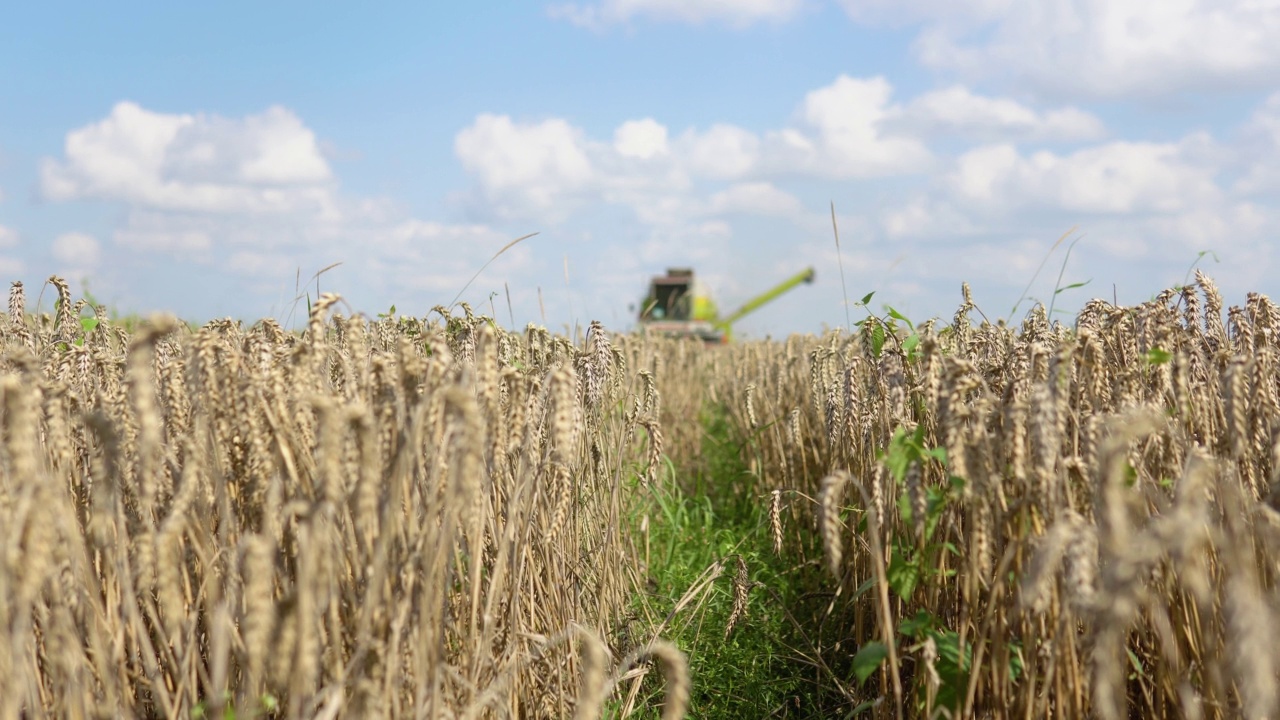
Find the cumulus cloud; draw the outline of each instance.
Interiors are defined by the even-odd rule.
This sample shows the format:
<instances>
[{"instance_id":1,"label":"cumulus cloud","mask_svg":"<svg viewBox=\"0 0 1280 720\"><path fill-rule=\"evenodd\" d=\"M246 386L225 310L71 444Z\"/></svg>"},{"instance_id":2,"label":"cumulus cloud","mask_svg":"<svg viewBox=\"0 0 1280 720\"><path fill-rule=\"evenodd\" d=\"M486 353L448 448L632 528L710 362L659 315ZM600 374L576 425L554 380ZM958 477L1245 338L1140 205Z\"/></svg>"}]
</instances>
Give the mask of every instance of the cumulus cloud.
<instances>
[{"instance_id":1,"label":"cumulus cloud","mask_svg":"<svg viewBox=\"0 0 1280 720\"><path fill-rule=\"evenodd\" d=\"M907 254L928 257L930 262L904 270L913 278L965 279L1013 302L1061 232L1075 225L1084 239L1071 255L1067 282L1095 279L1089 289L1073 293L1068 305L1092 294L1119 294L1121 302L1135 302L1164 287L1182 281L1187 267L1204 250L1215 250L1224 262L1210 269L1226 292L1238 296L1268 282L1271 257L1269 232L1278 218L1273 207L1250 200L1220 178L1234 156L1206 135L1192 134L1171 143L1106 142L1068 153L1025 151L1010 143L987 144L958 155L926 191L913 190L878 209L877 232ZM1046 296L1053 291L1053 279L1044 280L1031 293ZM1063 259L1061 249L1053 262Z\"/></svg>"},{"instance_id":2,"label":"cumulus cloud","mask_svg":"<svg viewBox=\"0 0 1280 720\"><path fill-rule=\"evenodd\" d=\"M1015 0L839 0L839 4L853 21L865 24L899 26L912 23L927 22L966 27L993 20L1007 13Z\"/></svg>"},{"instance_id":3,"label":"cumulus cloud","mask_svg":"<svg viewBox=\"0 0 1280 720\"><path fill-rule=\"evenodd\" d=\"M802 127L784 129L770 133L768 139L769 167L776 171L837 178L859 178L913 174L925 170L932 162L932 155L923 142L915 138L889 135L884 123L901 112L891 101L893 88L884 77L858 78L841 75L831 84L807 93L797 114Z\"/></svg>"},{"instance_id":4,"label":"cumulus cloud","mask_svg":"<svg viewBox=\"0 0 1280 720\"><path fill-rule=\"evenodd\" d=\"M0 254L0 279L12 279L24 270L24 265L20 259ZM15 248L19 245L19 234L11 228L0 225L0 251Z\"/></svg>"},{"instance_id":5,"label":"cumulus cloud","mask_svg":"<svg viewBox=\"0 0 1280 720\"><path fill-rule=\"evenodd\" d=\"M725 220L715 219L658 227L650 230L640 246L638 256L646 266L680 266L705 267L713 260L727 253L734 233L731 225Z\"/></svg>"},{"instance_id":6,"label":"cumulus cloud","mask_svg":"<svg viewBox=\"0 0 1280 720\"><path fill-rule=\"evenodd\" d=\"M454 149L476 184L462 200L476 217L494 220L528 219L556 224L567 220L576 209L593 200L630 207L645 224L676 226L710 212L748 212L747 204L734 200L748 187L773 187L762 184L780 176L846 179L912 175L932 166L933 157L921 139L896 132L888 125L904 111L892 102L892 85L883 78L842 77L807 94L795 112L792 125L759 133L727 122L686 129L673 137L667 126L652 118L625 121L614 130L611 140L597 140L560 118L525 123L504 115L482 114L457 134ZM802 213L799 201L792 197L783 201L775 195L768 198L767 213ZM1032 130L1063 125L1032 113ZM740 184L731 190L703 188L717 182ZM723 193L712 200L709 192Z\"/></svg>"},{"instance_id":7,"label":"cumulus cloud","mask_svg":"<svg viewBox=\"0 0 1280 720\"><path fill-rule=\"evenodd\" d=\"M57 275L75 280L82 280L88 277L98 269L101 253L100 245L97 239L91 235L80 232L69 232L58 235L54 240L51 247L51 253L58 266Z\"/></svg>"},{"instance_id":8,"label":"cumulus cloud","mask_svg":"<svg viewBox=\"0 0 1280 720\"><path fill-rule=\"evenodd\" d=\"M881 212L880 223L883 231L889 238L914 237L957 237L974 235L980 232L979 227L971 217L962 211L949 199L935 200L925 196L917 196Z\"/></svg>"},{"instance_id":9,"label":"cumulus cloud","mask_svg":"<svg viewBox=\"0 0 1280 720\"><path fill-rule=\"evenodd\" d=\"M900 24L923 23L913 49L919 60L933 69L975 77L1003 77L1048 94L1101 98L1156 97L1183 92L1273 86L1280 75L1280 5L1266 0L1189 0L1172 4L1139 0L1045 0L1041 2L1014 2L1010 0L914 0L897 4L882 0L841 0L848 15L857 22Z\"/></svg>"},{"instance_id":10,"label":"cumulus cloud","mask_svg":"<svg viewBox=\"0 0 1280 720\"><path fill-rule=\"evenodd\" d=\"M1040 112L1009 98L977 95L963 85L955 85L920 95L887 116L886 123L891 128L922 138L952 135L979 141L1014 140L1045 141L1083 141L1100 139L1105 133L1104 124L1095 115L1074 107L1069 107Z\"/></svg>"},{"instance_id":11,"label":"cumulus cloud","mask_svg":"<svg viewBox=\"0 0 1280 720\"><path fill-rule=\"evenodd\" d=\"M1146 222L1154 237L1179 245L1189 252L1210 249L1233 254L1243 251L1252 254L1263 254L1272 245L1266 235L1268 229L1275 227L1276 215L1274 209L1246 201L1231 200L1216 206L1195 207L1177 214L1152 218Z\"/></svg>"},{"instance_id":12,"label":"cumulus cloud","mask_svg":"<svg viewBox=\"0 0 1280 720\"><path fill-rule=\"evenodd\" d=\"M795 215L801 212L803 208L801 201L794 195L766 182L748 182L734 184L725 190L715 193L709 198L708 211L714 215L733 214L773 215L786 217Z\"/></svg>"},{"instance_id":13,"label":"cumulus cloud","mask_svg":"<svg viewBox=\"0 0 1280 720\"><path fill-rule=\"evenodd\" d=\"M57 236L52 245L52 253L55 260L66 265L91 268L97 265L100 258L101 250L98 240L91 235L80 232L69 232Z\"/></svg>"},{"instance_id":14,"label":"cumulus cloud","mask_svg":"<svg viewBox=\"0 0 1280 720\"><path fill-rule=\"evenodd\" d=\"M628 208L643 225L671 230L716 215L747 214L783 216L808 228L819 214L807 212L799 198L780 189L777 182L790 179L853 180L926 174L946 165L929 150L925 138L944 133L979 139L995 136L1035 140L1082 140L1103 134L1100 120L1073 107L1040 111L1010 99L985 97L958 85L896 103L892 84L883 77L857 78L843 75L805 94L784 125L759 132L725 122L674 132L653 117L623 121L607 138L595 139L563 118L520 121L504 115L482 114L456 135L455 151L475 186L459 198L475 218L487 221L531 220L556 225L570 220L576 212L605 205ZM900 233L920 223L903 214L894 224ZM972 162L964 169L971 174L979 170Z\"/></svg>"},{"instance_id":15,"label":"cumulus cloud","mask_svg":"<svg viewBox=\"0 0 1280 720\"><path fill-rule=\"evenodd\" d=\"M246 250L232 252L226 260L226 267L238 275L259 279L275 279L286 278L296 273L298 266L296 256L286 253L278 252Z\"/></svg>"},{"instance_id":16,"label":"cumulus cloud","mask_svg":"<svg viewBox=\"0 0 1280 720\"><path fill-rule=\"evenodd\" d=\"M518 123L508 116L485 113L479 116L471 125L459 132L455 140L455 151L464 168L477 178L482 201L502 217L523 217L562 213L561 205L593 178L593 168L586 150L582 132L562 119L551 119L535 123Z\"/></svg>"},{"instance_id":17,"label":"cumulus cloud","mask_svg":"<svg viewBox=\"0 0 1280 720\"><path fill-rule=\"evenodd\" d=\"M286 186L322 184L332 179L331 171L322 155L314 133L302 125L301 121L289 111L276 105L260 115L233 120L218 117L200 118L186 125L166 150L162 170L165 175L190 181L226 185Z\"/></svg>"},{"instance_id":18,"label":"cumulus cloud","mask_svg":"<svg viewBox=\"0 0 1280 720\"><path fill-rule=\"evenodd\" d=\"M113 241L119 246L143 253L158 252L187 259L209 260L214 244L214 238L227 223L226 219L203 215L134 209L129 212L123 225L114 232Z\"/></svg>"},{"instance_id":19,"label":"cumulus cloud","mask_svg":"<svg viewBox=\"0 0 1280 720\"><path fill-rule=\"evenodd\" d=\"M716 124L704 131L689 130L681 136L681 143L691 173L707 178L724 180L744 177L754 170L759 159L760 141L755 133L732 125Z\"/></svg>"},{"instance_id":20,"label":"cumulus cloud","mask_svg":"<svg viewBox=\"0 0 1280 720\"><path fill-rule=\"evenodd\" d=\"M104 120L67 133L62 160L47 158L41 162L40 191L46 199L57 201L92 199L122 202L136 207L187 212L276 214L304 211L326 213L332 220L337 214L330 182L333 176L319 149L314 133L286 108L274 107L261 114L236 120L204 115L155 113L129 102L120 102Z\"/></svg>"},{"instance_id":21,"label":"cumulus cloud","mask_svg":"<svg viewBox=\"0 0 1280 720\"><path fill-rule=\"evenodd\" d=\"M1274 86L1280 75L1280 5L1270 0L1187 0L1171 4L1142 0L1045 0L1037 3L1008 0L838 0L850 19L859 24L890 27L921 26L912 48L918 60L932 69L969 78L1005 78L1048 95L1095 98L1159 97L1184 92ZM602 0L593 4L559 4L551 6L550 15L596 30L641 19L692 24L717 23L741 27L763 22L784 22L800 15L806 4L803 0Z\"/></svg>"},{"instance_id":22,"label":"cumulus cloud","mask_svg":"<svg viewBox=\"0 0 1280 720\"><path fill-rule=\"evenodd\" d=\"M460 132L455 144L460 159L476 184L461 200L477 218L493 221L524 219L556 224L569 220L577 209L598 208L600 204L627 208L642 224L672 232L711 215L734 214L794 215L803 211L799 200L766 181L755 179L762 169L763 141L758 134L730 124L715 124L705 129L689 128L673 139L665 126L651 118L627 121L616 127L611 141L596 140L560 119L523 124L505 116L482 115ZM716 183L728 183L727 187L716 188Z\"/></svg>"},{"instance_id":23,"label":"cumulus cloud","mask_svg":"<svg viewBox=\"0 0 1280 720\"><path fill-rule=\"evenodd\" d=\"M927 267L909 269L913 276L927 278L932 274L963 279L992 288L1028 281L1057 236L1076 225L1085 239L1071 256L1073 280L1095 279L1107 295L1130 292L1129 302L1183 279L1187 266L1202 250L1215 249L1225 261L1213 270L1226 292L1239 293L1266 281L1271 252L1267 229L1274 226L1277 213L1269 206L1250 199L1229 179L1250 177L1238 154L1206 134L1193 133L1173 142L1113 141L1089 145L1067 153L1021 149L1013 143L993 143L975 147L948 160L949 169L930 182L927 189L911 189L878 209L877 233L913 254L930 257ZM1280 153L1263 148L1273 102L1266 102L1246 127L1258 144L1248 154L1262 173ZM1004 294L1015 298L1022 288L1007 287Z\"/></svg>"},{"instance_id":24,"label":"cumulus cloud","mask_svg":"<svg viewBox=\"0 0 1280 720\"><path fill-rule=\"evenodd\" d=\"M689 264L714 283L727 306L776 280L782 266L829 263L830 223L826 202L835 199L851 285L889 297L916 287L928 312L954 308L959 279L996 284L1025 283L1057 235L1075 223L1089 234L1071 262L1095 263L1122 282L1158 266L1180 277L1199 249L1223 250L1238 262L1221 283L1227 291L1270 266L1265 233L1277 220L1268 203L1280 177L1280 94L1261 105L1228 147L1201 133L1170 142L1110 141L1100 119L1078 108L984 95L962 84L903 98L886 78L840 76L782 108L772 126L750 128L729 122L670 128L657 117L635 117L595 135L566 118L521 119L494 113L479 114L454 137L454 151L472 186L456 198L474 222L436 222L410 217L386 200L344 196L327 165L288 159L310 156L305 142L269 161L254 141L268 125L288 137L316 137L300 120L291 135L272 113L233 119L114 110L106 119L75 131L41 185L47 199L104 198L124 205L123 222L109 236L113 251L165 254L233 277L245 287L294 286L294 278L341 260L346 264L325 278L339 288L372 288L390 303L413 297L446 303L484 262L517 234L533 230L551 231L502 255L473 286L473 302L510 279L518 313L520 288L560 283L559 248L545 256L547 236L568 245L579 309L611 307L625 286L640 290L646 275L668 265ZM280 211L260 209L268 190L292 199L314 191L324 202L284 202ZM207 186L255 201L218 204L193 202ZM562 317L570 300L555 298L551 316ZM796 241L768 244L780 231Z\"/></svg>"},{"instance_id":25,"label":"cumulus cloud","mask_svg":"<svg viewBox=\"0 0 1280 720\"><path fill-rule=\"evenodd\" d=\"M1237 191L1249 195L1272 193L1280 189L1280 93L1274 93L1260 105L1242 127L1238 141L1239 156L1236 161L1242 173L1234 186Z\"/></svg>"},{"instance_id":26,"label":"cumulus cloud","mask_svg":"<svg viewBox=\"0 0 1280 720\"><path fill-rule=\"evenodd\" d=\"M328 277L340 276L374 296L437 288L459 289L458 275L469 276L510 239L485 226L425 223L407 216L386 199L353 197L341 193L314 131L289 111L278 108L240 118L154 112L130 103L119 103L104 119L67 133L63 157L43 160L40 190L45 199L56 202L87 200L109 201L123 206L123 219L110 233L113 253L186 263L187 271L228 278L257 300L293 291L295 279L338 261L343 264ZM554 122L528 133L496 121L474 136L471 156L487 159L480 167L485 188L499 196L514 186L552 175L565 187L580 181L583 167L556 157L558 133L568 125ZM54 240L51 253L67 277L82 277L102 268L103 249L96 237L70 232ZM528 261L528 256L512 251L489 270L510 271ZM522 140L535 143L543 152L530 158L520 153ZM485 155L482 144L492 142L498 150Z\"/></svg>"},{"instance_id":27,"label":"cumulus cloud","mask_svg":"<svg viewBox=\"0 0 1280 720\"><path fill-rule=\"evenodd\" d=\"M407 289L451 296L461 290L467 279L486 263L497 251L513 239L489 226L480 224L457 224L408 219L377 231L376 242L384 251L368 265L371 272L397 276L397 284ZM510 249L497 258L476 280L476 287L499 287L504 279L528 270L533 258L529 242L537 242L535 238ZM414 269L405 273L405 267Z\"/></svg>"},{"instance_id":28,"label":"cumulus cloud","mask_svg":"<svg viewBox=\"0 0 1280 720\"><path fill-rule=\"evenodd\" d=\"M555 4L548 9L552 17L563 19L577 26L598 30L639 19L696 24L713 22L740 28L762 22L778 22L787 20L797 15L804 5L804 0L603 0L596 4Z\"/></svg>"},{"instance_id":29,"label":"cumulus cloud","mask_svg":"<svg viewBox=\"0 0 1280 720\"><path fill-rule=\"evenodd\" d=\"M1011 144L982 146L961 155L946 182L958 199L986 208L1008 210L1016 207L1037 206L1091 214L1174 213L1221 199L1221 191L1213 179L1213 169L1197 165L1184 157L1182 143L1112 142L1063 155L1041 150L1025 157ZM1195 137L1185 144L1195 146Z\"/></svg>"},{"instance_id":30,"label":"cumulus cloud","mask_svg":"<svg viewBox=\"0 0 1280 720\"><path fill-rule=\"evenodd\" d=\"M640 120L626 121L615 130L613 147L619 156L643 160L647 160L666 155L669 151L668 132L666 127L652 118L647 118Z\"/></svg>"}]
</instances>

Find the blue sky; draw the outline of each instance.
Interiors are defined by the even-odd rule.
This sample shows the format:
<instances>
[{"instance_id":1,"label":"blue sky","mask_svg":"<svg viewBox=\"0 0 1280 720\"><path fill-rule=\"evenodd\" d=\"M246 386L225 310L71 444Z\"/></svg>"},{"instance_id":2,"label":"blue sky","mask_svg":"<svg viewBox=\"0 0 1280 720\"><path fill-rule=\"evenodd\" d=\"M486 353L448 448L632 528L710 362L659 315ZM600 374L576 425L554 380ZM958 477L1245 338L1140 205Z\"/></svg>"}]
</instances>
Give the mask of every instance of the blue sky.
<instances>
[{"instance_id":1,"label":"blue sky","mask_svg":"<svg viewBox=\"0 0 1280 720\"><path fill-rule=\"evenodd\" d=\"M0 28L0 277L25 282L32 298L49 274L62 274L123 311L169 310L188 318L288 316L298 283L328 265L319 287L341 293L354 311L421 313L452 299L496 251L516 236L539 232L492 263L461 297L487 313L491 295L499 321L531 322L557 327L596 319L623 330L649 276L669 266L695 266L726 310L806 266L817 267L817 280L755 313L739 327L750 336L816 331L844 323L843 298L870 293L915 316L951 316L966 280L988 317L1006 316L1057 238L1078 227L1064 282L1091 281L1058 297L1058 306L1073 309L1094 295L1133 304L1183 279L1197 256L1234 304L1249 291L1277 294L1272 247L1280 201L1280 4L1252 0L1037 0L599 0L391 4L346 9L299 3L43 3L6 9ZM1030 291L1048 301L1064 256L1060 246ZM836 205L847 290L841 290L829 205Z\"/></svg>"}]
</instances>

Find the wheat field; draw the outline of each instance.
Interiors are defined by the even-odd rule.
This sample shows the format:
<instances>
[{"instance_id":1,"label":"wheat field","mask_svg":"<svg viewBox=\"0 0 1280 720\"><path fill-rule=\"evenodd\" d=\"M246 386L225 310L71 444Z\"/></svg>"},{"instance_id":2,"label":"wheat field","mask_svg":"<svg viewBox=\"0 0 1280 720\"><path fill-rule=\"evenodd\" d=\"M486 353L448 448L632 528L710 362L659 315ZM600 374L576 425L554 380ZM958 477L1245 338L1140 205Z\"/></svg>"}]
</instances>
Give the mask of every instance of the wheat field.
<instances>
[{"instance_id":1,"label":"wheat field","mask_svg":"<svg viewBox=\"0 0 1280 720\"><path fill-rule=\"evenodd\" d=\"M1091 301L1070 324L1051 323L1039 307L1018 324L976 320L967 287L954 319L913 324L872 313L855 329L716 347L658 337L612 334L595 321L579 339L533 327L515 333L465 307L414 317L347 317L337 295L316 298L304 330L217 320L197 329L161 316L131 328L72 298L65 281L50 278L60 298L53 313L29 313L21 283L13 284L0 340L0 717L327 717L520 718L684 717L699 679L681 646L664 638L672 620L636 612L649 576L648 537L663 520L643 512L646 497L707 470L707 413L724 418L749 469L733 490L767 511L772 550L783 563L816 571L825 586L784 608L795 623L814 701L779 717L968 718L1267 718L1279 713L1276 579L1280 554L1280 308L1259 294L1229 309L1207 276L1195 283L1131 308ZM704 587L720 584L735 600L729 626L703 629L720 639L784 595L755 581L741 554L709 567Z\"/></svg>"}]
</instances>

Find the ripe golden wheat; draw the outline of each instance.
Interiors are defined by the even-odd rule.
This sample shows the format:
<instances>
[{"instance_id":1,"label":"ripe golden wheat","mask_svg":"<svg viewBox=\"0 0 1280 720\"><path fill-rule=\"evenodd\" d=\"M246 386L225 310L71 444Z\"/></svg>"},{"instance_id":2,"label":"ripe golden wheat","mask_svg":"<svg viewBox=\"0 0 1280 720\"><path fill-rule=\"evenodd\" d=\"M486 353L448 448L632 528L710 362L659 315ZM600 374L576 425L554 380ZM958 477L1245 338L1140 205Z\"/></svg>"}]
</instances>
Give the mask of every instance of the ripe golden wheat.
<instances>
[{"instance_id":1,"label":"ripe golden wheat","mask_svg":"<svg viewBox=\"0 0 1280 720\"><path fill-rule=\"evenodd\" d=\"M1068 328L1035 309L1018 326L973 322L969 291L951 323L924 322L911 334L872 317L856 331L716 347L647 336L612 336L593 322L581 344L538 328L508 333L486 318L439 309L439 320L331 316L337 297L318 298L304 333L217 320L195 331L160 317L131 332L107 320L89 330L62 280L55 314L30 315L15 283L0 339L0 717L187 716L234 706L238 716L599 717L611 700L627 714L647 673L665 682L664 719L683 716L696 681L681 650L659 638L671 618L636 631L631 598L645 586L633 503L655 485L708 471L701 417L721 413L742 445L749 478L729 489L767 505L769 541L787 562L820 570L830 592L802 596L788 616L816 620L799 631L816 693L863 717L1262 718L1280 714L1277 580L1280 562L1280 307L1258 294L1229 309L1207 276L1133 308L1091 301ZM709 629L722 639L750 624L751 573L741 555L717 560L675 605L683 613L716 582L727 582L735 604L728 627ZM875 642L886 657L859 683L852 669Z\"/></svg>"},{"instance_id":2,"label":"ripe golden wheat","mask_svg":"<svg viewBox=\"0 0 1280 720\"><path fill-rule=\"evenodd\" d=\"M690 680L680 652L654 638L633 640L620 634L635 579L629 536L624 532L626 489L647 457L662 452L655 387L627 370L653 364L613 344L601 326L593 324L584 350L539 328L512 334L469 312L433 323L410 318L329 317L339 298L319 297L303 333L289 333L269 319L250 326L218 320L196 330L158 316L131 333L102 317L97 328L82 324L65 282L52 278L60 299L55 315L27 315L21 283L12 287L8 314L0 324L0 717L182 717L234 708L238 717L599 717L610 684L634 682L652 656L667 679L666 718L683 716Z\"/></svg>"},{"instance_id":3,"label":"ripe golden wheat","mask_svg":"<svg viewBox=\"0 0 1280 720\"><path fill-rule=\"evenodd\" d=\"M768 505L773 527L796 560L825 566L836 600L824 597L807 651L828 674L815 681L865 717L1264 718L1280 715L1280 606L1276 593L1280 550L1280 306L1254 293L1242 307L1227 307L1210 279L1198 273L1195 286L1170 290L1135 308L1092 300L1068 328L1034 309L1019 326L972 322L970 294L951 324L923 323L907 352L907 328L876 337L881 321L872 317L856 332L741 344L714 354L666 362L656 381L668 400L663 427L711 403L725 408L738 436L749 440L755 494ZM898 665L882 663L864 685L850 679L855 652L872 642L885 643ZM891 465L896 434L946 452L911 456L900 477ZM941 642L960 654L959 673L938 679ZM697 465L700 449L669 441L676 467ZM811 544L824 548L824 558L805 558Z\"/></svg>"}]
</instances>

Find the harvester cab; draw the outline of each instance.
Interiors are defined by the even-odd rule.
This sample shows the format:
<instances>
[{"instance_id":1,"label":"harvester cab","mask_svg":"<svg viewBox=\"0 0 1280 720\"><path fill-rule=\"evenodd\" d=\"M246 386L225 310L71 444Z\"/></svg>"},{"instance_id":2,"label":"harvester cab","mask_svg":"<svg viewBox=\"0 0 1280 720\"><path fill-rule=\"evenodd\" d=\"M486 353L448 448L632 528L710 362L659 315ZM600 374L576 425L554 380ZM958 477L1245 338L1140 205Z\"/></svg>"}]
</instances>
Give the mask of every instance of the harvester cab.
<instances>
[{"instance_id":1,"label":"harvester cab","mask_svg":"<svg viewBox=\"0 0 1280 720\"><path fill-rule=\"evenodd\" d=\"M726 343L731 335L732 324L756 309L778 297L801 283L812 283L814 276L813 268L809 268L750 300L729 316L721 318L715 303L706 288L689 268L670 268L665 275L652 277L647 295L640 308L639 323L651 331L674 336L699 338L709 343Z\"/></svg>"},{"instance_id":2,"label":"harvester cab","mask_svg":"<svg viewBox=\"0 0 1280 720\"><path fill-rule=\"evenodd\" d=\"M725 342L727 335L724 330L716 326L718 311L705 286L696 278L692 269L684 268L669 268L666 275L652 277L648 294L641 307L639 319L642 324L652 330L663 334L699 337L708 342Z\"/></svg>"}]
</instances>

